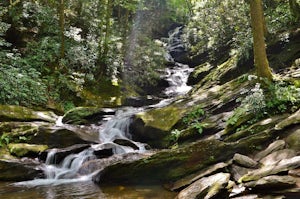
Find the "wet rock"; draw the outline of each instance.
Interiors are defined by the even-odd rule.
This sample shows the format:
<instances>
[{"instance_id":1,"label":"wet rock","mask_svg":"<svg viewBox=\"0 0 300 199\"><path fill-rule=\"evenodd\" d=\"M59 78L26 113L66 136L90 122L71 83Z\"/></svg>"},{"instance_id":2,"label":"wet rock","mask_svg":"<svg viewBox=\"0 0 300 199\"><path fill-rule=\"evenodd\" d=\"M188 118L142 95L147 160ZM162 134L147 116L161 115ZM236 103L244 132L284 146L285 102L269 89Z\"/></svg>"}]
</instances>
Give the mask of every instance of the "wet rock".
<instances>
[{"instance_id":1,"label":"wet rock","mask_svg":"<svg viewBox=\"0 0 300 199\"><path fill-rule=\"evenodd\" d=\"M249 157L244 155L239 154L235 154L233 158L233 162L241 166L248 168L256 168L258 166L258 162L255 161Z\"/></svg>"},{"instance_id":2,"label":"wet rock","mask_svg":"<svg viewBox=\"0 0 300 199\"><path fill-rule=\"evenodd\" d=\"M168 189L172 190L173 191L180 189L187 186L191 184L197 180L203 177L208 176L218 171L223 169L231 164L231 162L226 163L222 162L217 164L216 164L206 168L196 173L185 177L171 184L167 185Z\"/></svg>"},{"instance_id":3,"label":"wet rock","mask_svg":"<svg viewBox=\"0 0 300 199\"><path fill-rule=\"evenodd\" d=\"M71 154L74 154L79 153L84 150L90 147L90 145L88 144L76 144L78 145L73 145L69 147L65 148L55 149L50 149L43 152L41 154L39 158L44 161L45 161L49 153L54 152L55 152L54 156L55 164L59 164L64 158Z\"/></svg>"},{"instance_id":4,"label":"wet rock","mask_svg":"<svg viewBox=\"0 0 300 199\"><path fill-rule=\"evenodd\" d=\"M154 153L147 153L143 154L139 153L128 153L126 154L116 154L108 158L102 159L98 159L89 161L84 163L79 170L79 174L84 175L98 171L99 173L94 176L93 179L94 182L98 183L102 182L101 174L100 170L101 171L108 166L114 165L118 163L128 163L144 158L148 157ZM125 181L122 181L122 183L126 183L126 179Z\"/></svg>"},{"instance_id":5,"label":"wet rock","mask_svg":"<svg viewBox=\"0 0 300 199\"><path fill-rule=\"evenodd\" d=\"M272 143L264 150L256 154L254 158L255 160L259 160L265 157L271 153L275 151L281 150L284 149L285 145L286 144L284 140L278 140Z\"/></svg>"},{"instance_id":6,"label":"wet rock","mask_svg":"<svg viewBox=\"0 0 300 199\"><path fill-rule=\"evenodd\" d=\"M297 155L295 151L293 150L288 149L284 149L282 150L276 151L261 159L260 162L262 164L265 166L270 165L274 165L285 159L288 159L293 157Z\"/></svg>"},{"instance_id":7,"label":"wet rock","mask_svg":"<svg viewBox=\"0 0 300 199\"><path fill-rule=\"evenodd\" d=\"M286 138L286 142L288 146L288 148L295 150L299 152L300 150L300 129L298 129Z\"/></svg>"},{"instance_id":8,"label":"wet rock","mask_svg":"<svg viewBox=\"0 0 300 199\"><path fill-rule=\"evenodd\" d=\"M11 143L7 145L8 149L9 149L10 153L18 157L25 157L23 156L32 157L37 157L39 153L40 153L48 149L48 146L46 145L36 145L21 143Z\"/></svg>"},{"instance_id":9,"label":"wet rock","mask_svg":"<svg viewBox=\"0 0 300 199\"><path fill-rule=\"evenodd\" d=\"M35 111L31 109L25 107L9 105L0 105L0 121L20 121L24 122L33 121L44 121L53 123L57 120L58 116L53 113L54 112L40 111Z\"/></svg>"},{"instance_id":10,"label":"wet rock","mask_svg":"<svg viewBox=\"0 0 300 199\"><path fill-rule=\"evenodd\" d=\"M115 143L123 146L127 146L133 148L135 150L139 150L139 147L130 140L122 139L117 139L113 141Z\"/></svg>"},{"instance_id":11,"label":"wet rock","mask_svg":"<svg viewBox=\"0 0 300 199\"><path fill-rule=\"evenodd\" d=\"M262 168L254 170L245 175L239 179L239 182L245 182L258 180L261 178L271 175L277 174L282 172L286 172L293 169L300 167L300 156L297 156L289 159L285 159L279 162L278 164L272 165L263 166Z\"/></svg>"},{"instance_id":12,"label":"wet rock","mask_svg":"<svg viewBox=\"0 0 300 199\"><path fill-rule=\"evenodd\" d=\"M28 145L29 144L37 144L48 145L50 149L51 148L63 148L78 144L87 144L92 143L92 141L88 141L85 139L83 139L83 137L80 133L80 129L78 129L78 132L71 131L67 129L60 129L56 130L46 126L41 126L36 133L27 140Z\"/></svg>"},{"instance_id":13,"label":"wet rock","mask_svg":"<svg viewBox=\"0 0 300 199\"><path fill-rule=\"evenodd\" d=\"M113 115L115 114L115 110L106 108L90 107L77 107L73 109L72 109L66 113L63 117L62 122L68 124L73 124L80 125L87 124L96 123L100 121L108 115Z\"/></svg>"},{"instance_id":14,"label":"wet rock","mask_svg":"<svg viewBox=\"0 0 300 199\"><path fill-rule=\"evenodd\" d=\"M133 184L144 182L144 183L165 182L175 181L183 177L204 169L209 165L215 164L231 158L234 152L229 148L233 147L217 140L203 140L181 148L169 150L163 150L145 159L142 159L131 163L114 165L106 168L102 171L101 176L102 183L116 183L124 180Z\"/></svg>"},{"instance_id":15,"label":"wet rock","mask_svg":"<svg viewBox=\"0 0 300 199\"><path fill-rule=\"evenodd\" d=\"M92 148L94 149L94 153L97 157L101 158L102 157L108 157L112 155L113 154L121 154L129 152L135 150L132 147L128 146L123 146L113 142L108 142L110 143L106 143L95 145L93 145ZM135 147L137 147L136 144Z\"/></svg>"},{"instance_id":16,"label":"wet rock","mask_svg":"<svg viewBox=\"0 0 300 199\"><path fill-rule=\"evenodd\" d=\"M288 188L293 187L296 185L296 179L290 176L278 176L274 175L272 176L267 176L260 179L256 181L253 181L245 183L244 186L254 189L264 189L269 192L273 191L270 189L284 189Z\"/></svg>"},{"instance_id":17,"label":"wet rock","mask_svg":"<svg viewBox=\"0 0 300 199\"><path fill-rule=\"evenodd\" d=\"M16 160L18 159L12 160L2 160L4 159L0 160L0 180L5 181L18 181L31 180L38 177L40 178L43 177L43 172L41 168L39 167L39 163L35 161L27 159L21 160Z\"/></svg>"},{"instance_id":18,"label":"wet rock","mask_svg":"<svg viewBox=\"0 0 300 199\"><path fill-rule=\"evenodd\" d=\"M181 191L176 198L177 199L192 199L201 198L208 199L216 197L220 194L222 194L222 198L226 198L223 191L228 184L230 176L230 174L226 173L219 173L208 177L202 178L198 180L186 188Z\"/></svg>"},{"instance_id":19,"label":"wet rock","mask_svg":"<svg viewBox=\"0 0 300 199\"><path fill-rule=\"evenodd\" d=\"M145 96L147 97L130 97L126 98L122 104L124 106L140 107L154 104L158 103L160 100L160 99L149 96ZM166 87L168 86L167 84Z\"/></svg>"}]
</instances>

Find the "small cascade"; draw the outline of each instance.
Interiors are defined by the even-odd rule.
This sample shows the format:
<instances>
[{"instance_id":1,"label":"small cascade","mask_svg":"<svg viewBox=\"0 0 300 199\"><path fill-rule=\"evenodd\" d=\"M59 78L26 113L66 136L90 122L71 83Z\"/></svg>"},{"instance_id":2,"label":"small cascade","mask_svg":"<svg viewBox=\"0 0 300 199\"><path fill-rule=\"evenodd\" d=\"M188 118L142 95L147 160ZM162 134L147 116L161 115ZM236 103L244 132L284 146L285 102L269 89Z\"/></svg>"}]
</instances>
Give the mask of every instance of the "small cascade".
<instances>
[{"instance_id":1,"label":"small cascade","mask_svg":"<svg viewBox=\"0 0 300 199\"><path fill-rule=\"evenodd\" d=\"M169 82L169 87L165 89L164 93L169 97L172 97L185 94L193 87L187 85L186 82L187 84L188 77L193 70L193 68L191 68L187 65L185 64L179 63L178 58L187 51L185 51L185 45L181 38L182 32L183 27L178 27L173 30L169 32L169 37L167 40L168 44L167 45L167 53L168 51L166 58L168 62L173 63L173 67L167 68L165 71L166 74L161 77L165 79Z\"/></svg>"},{"instance_id":2,"label":"small cascade","mask_svg":"<svg viewBox=\"0 0 300 199\"><path fill-rule=\"evenodd\" d=\"M68 179L80 178L77 173L83 163L90 160L95 159L97 157L93 154L93 150L89 149L88 149L76 154L72 154L66 157L59 165L55 165L56 162L54 156L55 158L55 150L52 150L52 151L48 153L46 161L45 170L44 168L45 174L47 179L51 180Z\"/></svg>"},{"instance_id":3,"label":"small cascade","mask_svg":"<svg viewBox=\"0 0 300 199\"><path fill-rule=\"evenodd\" d=\"M133 114L138 112L142 110L141 109L137 109L131 108L129 109L125 109L121 110L116 113L115 117L106 122L104 126L104 128L99 130L99 139L101 144L97 146L99 147L102 144L110 143L112 144L116 144L116 149L115 153L123 153L121 152L127 153L135 151L136 152L138 152L131 147L118 145L119 144L114 143L115 140L125 140L134 144L138 147L138 151L140 152L144 152L145 150L145 144L137 142L132 141L131 138L132 138L129 129L132 120L132 116Z\"/></svg>"},{"instance_id":4,"label":"small cascade","mask_svg":"<svg viewBox=\"0 0 300 199\"><path fill-rule=\"evenodd\" d=\"M186 83L188 79L189 74L194 70L187 65L177 63L176 62L175 67L166 69L167 74L165 77L165 78L169 83L170 86L169 87L165 89L164 93L168 96L170 97L175 96L186 94L192 87L187 85Z\"/></svg>"}]
</instances>

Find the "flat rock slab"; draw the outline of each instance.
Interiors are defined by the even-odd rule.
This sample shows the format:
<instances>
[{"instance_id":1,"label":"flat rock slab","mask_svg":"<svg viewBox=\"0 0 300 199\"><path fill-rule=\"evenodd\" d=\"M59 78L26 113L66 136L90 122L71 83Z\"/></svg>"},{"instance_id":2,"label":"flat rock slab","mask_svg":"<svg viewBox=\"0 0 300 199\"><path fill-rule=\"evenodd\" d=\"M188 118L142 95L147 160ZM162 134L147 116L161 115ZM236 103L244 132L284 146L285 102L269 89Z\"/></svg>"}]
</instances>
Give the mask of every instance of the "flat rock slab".
<instances>
[{"instance_id":1,"label":"flat rock slab","mask_svg":"<svg viewBox=\"0 0 300 199\"><path fill-rule=\"evenodd\" d=\"M260 160L270 154L276 151L284 149L285 145L286 144L284 140L278 140L272 143L264 150L256 154L254 158L256 160Z\"/></svg>"},{"instance_id":2,"label":"flat rock slab","mask_svg":"<svg viewBox=\"0 0 300 199\"><path fill-rule=\"evenodd\" d=\"M223 169L231 164L231 162L227 163L222 162L217 164L216 164L202 170L196 173L183 178L175 182L171 185L170 185L169 189L173 191L174 191L187 186L191 184L197 180L203 177L210 175L215 172L221 169Z\"/></svg>"},{"instance_id":3,"label":"flat rock slab","mask_svg":"<svg viewBox=\"0 0 300 199\"><path fill-rule=\"evenodd\" d=\"M291 124L296 124L300 123L300 108L299 110L290 116L286 119L277 124L275 127L276 130L281 130L288 126L293 125Z\"/></svg>"},{"instance_id":4,"label":"flat rock slab","mask_svg":"<svg viewBox=\"0 0 300 199\"><path fill-rule=\"evenodd\" d=\"M294 150L288 149L284 149L282 150L276 151L261 159L260 162L262 164L266 166L267 165L274 165L285 159L288 159L296 156L297 154Z\"/></svg>"},{"instance_id":5,"label":"flat rock slab","mask_svg":"<svg viewBox=\"0 0 300 199\"><path fill-rule=\"evenodd\" d=\"M274 176L270 176L264 177L256 181L252 181L244 184L245 187L256 189L263 189L268 191L272 191L272 189L284 189L294 187L296 184L296 179L291 176L282 176L272 175Z\"/></svg>"},{"instance_id":6,"label":"flat rock slab","mask_svg":"<svg viewBox=\"0 0 300 199\"><path fill-rule=\"evenodd\" d=\"M296 156L294 157L289 159L285 159L281 161L277 164L275 165L271 165L265 166L259 169L254 170L245 175L239 179L239 182L246 182L258 180L261 178L271 175L277 174L281 172L288 171L300 167L300 156Z\"/></svg>"},{"instance_id":7,"label":"flat rock slab","mask_svg":"<svg viewBox=\"0 0 300 199\"><path fill-rule=\"evenodd\" d=\"M241 166L248 168L257 168L258 164L258 162L254 160L247 156L243 155L236 153L238 154L235 154L233 158L233 162Z\"/></svg>"},{"instance_id":8,"label":"flat rock slab","mask_svg":"<svg viewBox=\"0 0 300 199\"><path fill-rule=\"evenodd\" d=\"M219 173L208 177L202 178L198 180L186 188L181 191L178 195L176 199L191 199L202 198L207 199L215 197L219 192L227 186L230 178L230 174L228 173Z\"/></svg>"}]
</instances>

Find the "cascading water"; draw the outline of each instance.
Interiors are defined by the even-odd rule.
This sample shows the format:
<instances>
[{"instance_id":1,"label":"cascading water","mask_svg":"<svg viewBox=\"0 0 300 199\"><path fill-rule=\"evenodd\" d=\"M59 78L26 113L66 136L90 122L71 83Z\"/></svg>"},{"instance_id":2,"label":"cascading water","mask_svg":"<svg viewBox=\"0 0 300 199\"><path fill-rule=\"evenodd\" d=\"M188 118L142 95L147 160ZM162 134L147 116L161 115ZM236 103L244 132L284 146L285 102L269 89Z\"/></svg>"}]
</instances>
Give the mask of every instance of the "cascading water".
<instances>
[{"instance_id":1,"label":"cascading water","mask_svg":"<svg viewBox=\"0 0 300 199\"><path fill-rule=\"evenodd\" d=\"M187 93L192 88L186 85L187 79L192 69L185 65L174 61L173 57L177 52L181 51L184 46L181 40L181 31L182 27L178 27L174 31L170 32L168 42L167 50L169 52L166 57L169 63L173 63L173 66L165 70L166 74L162 77L168 81L170 86L163 92L168 96L168 98L155 105L142 108L124 107L119 109L114 116L107 117L97 125L92 125L87 127L65 124L62 123L62 117L58 118L54 129L58 129L65 128L76 132L85 128L92 132L95 132L99 140L95 140L98 144L93 144L88 148L79 153L66 156L60 163L57 163L56 156L58 149L53 149L48 152L44 167L44 172L47 179L39 179L28 182L16 183L19 185L34 186L52 184L62 184L83 181L89 181L96 172L81 174L80 169L86 162L97 159L97 151L108 149L112 151L113 155L127 154L132 153L147 153L146 145L142 143L132 141L129 127L131 123L132 117L135 113L143 111L145 108L149 108L165 106L171 102L173 97ZM116 159L120 159L120 155Z\"/></svg>"},{"instance_id":2,"label":"cascading water","mask_svg":"<svg viewBox=\"0 0 300 199\"><path fill-rule=\"evenodd\" d=\"M164 93L169 97L181 95L186 94L192 87L187 85L186 82L187 84L188 77L193 70L193 68L190 68L188 65L184 64L178 62L174 57L181 56L181 54L185 52L185 47L184 43L181 38L182 34L182 28L184 27L178 27L173 30L169 32L169 37L167 40L168 43L167 48L167 52L166 58L168 62L173 63L173 67L166 68L165 72L167 73L161 77L165 79L169 82L169 87L165 89Z\"/></svg>"}]
</instances>

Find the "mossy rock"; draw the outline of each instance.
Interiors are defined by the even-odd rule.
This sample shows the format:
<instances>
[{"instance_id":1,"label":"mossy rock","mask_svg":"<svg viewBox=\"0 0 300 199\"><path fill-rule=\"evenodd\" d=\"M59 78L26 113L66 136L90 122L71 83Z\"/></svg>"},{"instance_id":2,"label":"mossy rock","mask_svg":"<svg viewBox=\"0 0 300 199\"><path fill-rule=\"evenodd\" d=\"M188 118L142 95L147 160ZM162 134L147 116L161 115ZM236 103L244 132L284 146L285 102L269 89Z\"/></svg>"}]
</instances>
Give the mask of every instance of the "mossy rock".
<instances>
[{"instance_id":1,"label":"mossy rock","mask_svg":"<svg viewBox=\"0 0 300 199\"><path fill-rule=\"evenodd\" d=\"M182 109L175 106L168 106L163 108L153 109L149 111L136 114L134 119L130 127L132 133L133 139L142 142L144 142L155 148L165 148L169 146L171 139L171 135L170 131L174 126L183 116L186 110L186 109L182 108Z\"/></svg>"},{"instance_id":2,"label":"mossy rock","mask_svg":"<svg viewBox=\"0 0 300 199\"><path fill-rule=\"evenodd\" d=\"M9 149L10 153L18 157L31 156L36 156L40 153L48 149L48 146L46 145L36 145L21 143L11 143L7 145L8 149Z\"/></svg>"},{"instance_id":3,"label":"mossy rock","mask_svg":"<svg viewBox=\"0 0 300 199\"><path fill-rule=\"evenodd\" d=\"M0 121L45 121L54 123L56 121L57 117L53 112L41 111L35 111L31 109L24 107L20 106L8 105L0 105Z\"/></svg>"},{"instance_id":4,"label":"mossy rock","mask_svg":"<svg viewBox=\"0 0 300 199\"><path fill-rule=\"evenodd\" d=\"M213 66L209 63L205 63L200 65L196 67L195 68L193 72L192 72L188 78L188 80L187 84L190 85L194 85L198 83L200 81L207 75L208 75L211 70L212 70Z\"/></svg>"},{"instance_id":5,"label":"mossy rock","mask_svg":"<svg viewBox=\"0 0 300 199\"><path fill-rule=\"evenodd\" d=\"M105 109L97 107L78 107L73 109L72 109L66 113L63 117L62 121L63 123L72 124L78 124L76 125L87 124L92 123L93 121L97 122L98 121L102 118L102 116L109 114L113 114L115 113L114 110L110 109Z\"/></svg>"},{"instance_id":6,"label":"mossy rock","mask_svg":"<svg viewBox=\"0 0 300 199\"><path fill-rule=\"evenodd\" d=\"M94 181L98 182L101 181L101 184L113 184L121 182L125 184L127 183L132 184L139 184L142 182L146 184L153 183L172 182L197 172L219 162L227 161L231 159L235 153L248 154L254 154L255 148L251 146L260 147L265 146L266 141L274 139L278 135L276 131L269 130L236 142L228 143L212 139L210 140L201 140L177 149L165 150L151 156L151 157L139 160L129 163L121 163L107 167L94 177Z\"/></svg>"}]
</instances>

